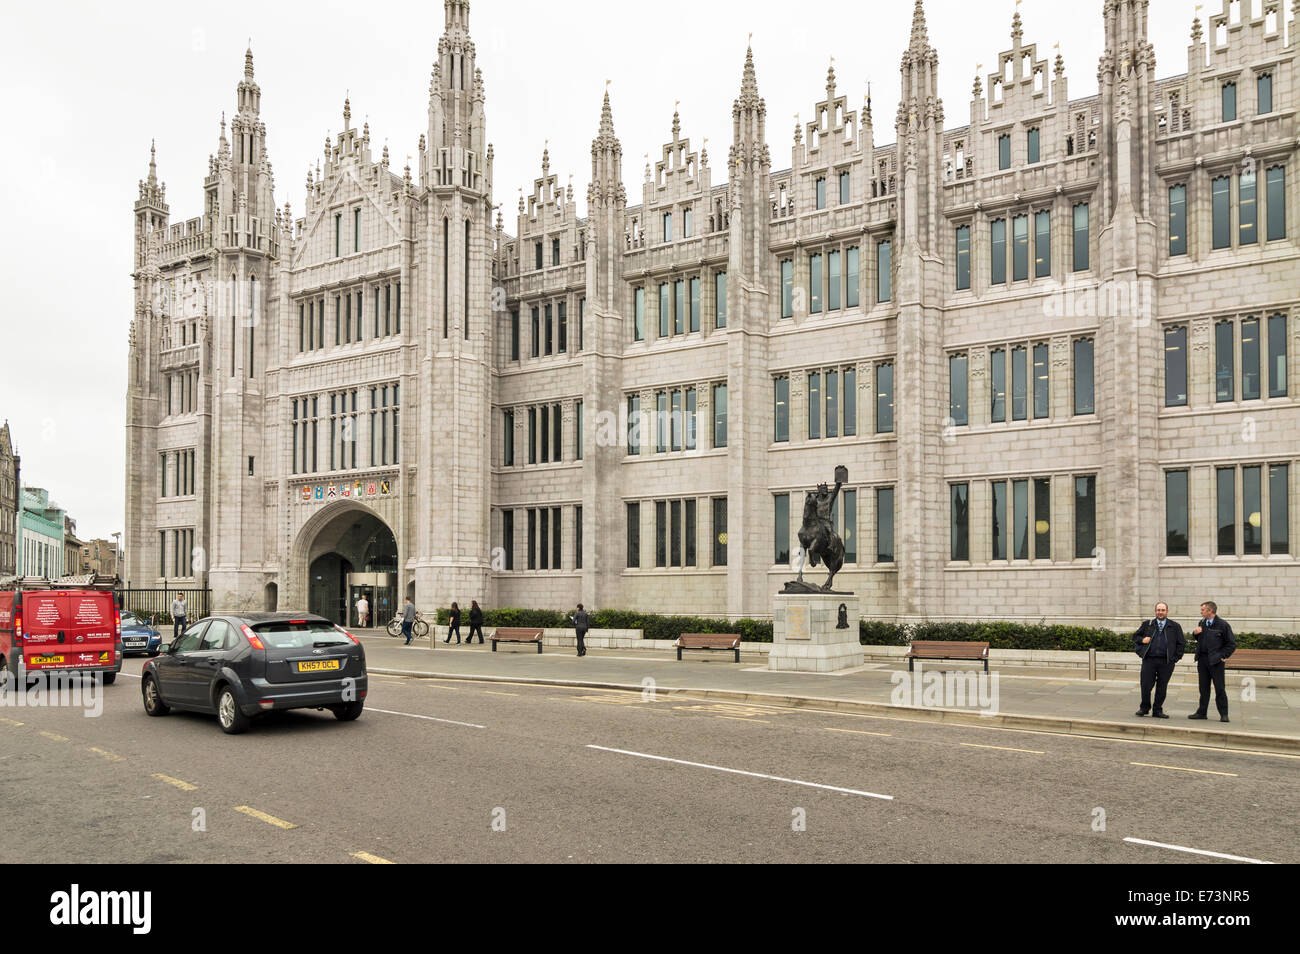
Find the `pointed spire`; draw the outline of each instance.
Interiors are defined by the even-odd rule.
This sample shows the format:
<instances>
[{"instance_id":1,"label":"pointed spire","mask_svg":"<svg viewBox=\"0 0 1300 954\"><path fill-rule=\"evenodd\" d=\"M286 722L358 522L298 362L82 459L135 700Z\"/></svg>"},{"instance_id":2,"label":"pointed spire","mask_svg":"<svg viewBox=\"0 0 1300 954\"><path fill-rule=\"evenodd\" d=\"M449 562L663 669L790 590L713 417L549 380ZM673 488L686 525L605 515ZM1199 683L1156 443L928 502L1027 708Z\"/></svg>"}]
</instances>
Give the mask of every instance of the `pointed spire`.
<instances>
[{"instance_id":1,"label":"pointed spire","mask_svg":"<svg viewBox=\"0 0 1300 954\"><path fill-rule=\"evenodd\" d=\"M609 138L613 138L615 134L612 117L612 111L609 93L609 80L607 80L602 107L601 117L599 131L599 137L603 140Z\"/></svg>"},{"instance_id":2,"label":"pointed spire","mask_svg":"<svg viewBox=\"0 0 1300 954\"><path fill-rule=\"evenodd\" d=\"M345 132L351 128L350 123L351 116L350 101L350 97L345 93L345 101L343 109L344 130Z\"/></svg>"},{"instance_id":3,"label":"pointed spire","mask_svg":"<svg viewBox=\"0 0 1300 954\"><path fill-rule=\"evenodd\" d=\"M707 147L708 137L703 137L700 159L700 164L702 168L707 168L708 164L708 156Z\"/></svg>"},{"instance_id":4,"label":"pointed spire","mask_svg":"<svg viewBox=\"0 0 1300 954\"><path fill-rule=\"evenodd\" d=\"M544 150L542 160L542 165L543 179L549 175L550 162L549 157L548 139L544 145Z\"/></svg>"},{"instance_id":5,"label":"pointed spire","mask_svg":"<svg viewBox=\"0 0 1300 954\"><path fill-rule=\"evenodd\" d=\"M1017 0L1017 7L1014 13L1012 24L1011 36L1013 41L1013 45L1017 45L1021 39L1023 34L1021 17L1018 8L1019 0Z\"/></svg>"},{"instance_id":6,"label":"pointed spire","mask_svg":"<svg viewBox=\"0 0 1300 954\"><path fill-rule=\"evenodd\" d=\"M742 85L738 104L742 106L752 106L757 104L759 98L751 42L747 47L742 79ZM752 42L752 34L750 36Z\"/></svg>"},{"instance_id":7,"label":"pointed spire","mask_svg":"<svg viewBox=\"0 0 1300 954\"><path fill-rule=\"evenodd\" d=\"M802 144L802 129L800 121L800 117L797 112L794 117L795 121L794 134L795 145Z\"/></svg>"},{"instance_id":8,"label":"pointed spire","mask_svg":"<svg viewBox=\"0 0 1300 954\"><path fill-rule=\"evenodd\" d=\"M1193 43L1199 43L1202 37L1202 25L1199 16L1194 17L1191 33L1191 38Z\"/></svg>"},{"instance_id":9,"label":"pointed spire","mask_svg":"<svg viewBox=\"0 0 1300 954\"><path fill-rule=\"evenodd\" d=\"M680 102L678 99L675 103L672 126L672 141L676 142L680 140L680 129L681 131L680 117L677 108Z\"/></svg>"},{"instance_id":10,"label":"pointed spire","mask_svg":"<svg viewBox=\"0 0 1300 954\"><path fill-rule=\"evenodd\" d=\"M370 139L370 133L369 129L368 120L363 123L363 134L362 138L363 142L368 144Z\"/></svg>"},{"instance_id":11,"label":"pointed spire","mask_svg":"<svg viewBox=\"0 0 1300 954\"><path fill-rule=\"evenodd\" d=\"M1057 51L1056 53L1054 65L1054 74L1058 79L1063 75L1064 69L1063 58L1059 50L1060 45L1058 42L1055 46Z\"/></svg>"},{"instance_id":12,"label":"pointed spire","mask_svg":"<svg viewBox=\"0 0 1300 954\"><path fill-rule=\"evenodd\" d=\"M911 46L928 46L929 42L925 15L922 0L916 0L914 10L911 31Z\"/></svg>"},{"instance_id":13,"label":"pointed spire","mask_svg":"<svg viewBox=\"0 0 1300 954\"><path fill-rule=\"evenodd\" d=\"M149 171L148 182L152 185L156 184L157 180L156 173L156 140L151 140L151 156L149 164Z\"/></svg>"},{"instance_id":14,"label":"pointed spire","mask_svg":"<svg viewBox=\"0 0 1300 954\"><path fill-rule=\"evenodd\" d=\"M864 122L869 125L872 123L872 102L870 81L868 81L864 110L865 117Z\"/></svg>"},{"instance_id":15,"label":"pointed spire","mask_svg":"<svg viewBox=\"0 0 1300 954\"><path fill-rule=\"evenodd\" d=\"M254 77L253 55L251 49L251 37L246 52L244 73L246 80L252 81Z\"/></svg>"},{"instance_id":16,"label":"pointed spire","mask_svg":"<svg viewBox=\"0 0 1300 954\"><path fill-rule=\"evenodd\" d=\"M835 96L836 80L834 68L834 57L832 56L828 67L826 87L828 102L833 100Z\"/></svg>"}]
</instances>

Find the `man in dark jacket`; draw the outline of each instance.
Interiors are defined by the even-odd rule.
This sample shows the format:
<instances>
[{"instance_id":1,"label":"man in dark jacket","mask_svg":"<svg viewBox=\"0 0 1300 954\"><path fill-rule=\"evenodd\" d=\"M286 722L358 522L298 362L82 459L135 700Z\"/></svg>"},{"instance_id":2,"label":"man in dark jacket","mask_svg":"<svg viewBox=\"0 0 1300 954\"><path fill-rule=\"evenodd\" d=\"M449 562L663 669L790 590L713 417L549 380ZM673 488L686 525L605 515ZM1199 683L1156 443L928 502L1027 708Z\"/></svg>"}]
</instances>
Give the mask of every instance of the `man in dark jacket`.
<instances>
[{"instance_id":1,"label":"man in dark jacket","mask_svg":"<svg viewBox=\"0 0 1300 954\"><path fill-rule=\"evenodd\" d=\"M580 602L572 615L575 627L577 643L577 655L581 657L586 655L585 637L589 627L589 617Z\"/></svg>"},{"instance_id":2,"label":"man in dark jacket","mask_svg":"<svg viewBox=\"0 0 1300 954\"><path fill-rule=\"evenodd\" d=\"M482 629L483 619L483 613L476 600L472 600L471 607L469 614L469 622L470 626L467 641L467 645L471 643L476 632L481 646L484 641Z\"/></svg>"},{"instance_id":3,"label":"man in dark jacket","mask_svg":"<svg viewBox=\"0 0 1300 954\"><path fill-rule=\"evenodd\" d=\"M1167 604L1162 601L1155 604L1155 617L1144 622L1133 635L1136 653L1143 659L1140 678L1141 701L1137 716L1145 716L1150 712L1155 718L1169 718L1163 710L1167 686L1176 664L1184 654L1185 640L1181 626L1176 622L1167 618L1168 610ZM1154 707L1150 698L1153 685L1155 689Z\"/></svg>"},{"instance_id":4,"label":"man in dark jacket","mask_svg":"<svg viewBox=\"0 0 1300 954\"><path fill-rule=\"evenodd\" d=\"M1205 720L1207 716L1211 681L1215 689L1215 700L1221 722L1229 723L1224 661L1236 650L1235 637L1229 624L1217 615L1217 605L1210 600L1201 605L1202 620L1192 633L1198 639L1195 655L1198 667L1199 689L1199 703L1197 711L1187 718Z\"/></svg>"}]
</instances>

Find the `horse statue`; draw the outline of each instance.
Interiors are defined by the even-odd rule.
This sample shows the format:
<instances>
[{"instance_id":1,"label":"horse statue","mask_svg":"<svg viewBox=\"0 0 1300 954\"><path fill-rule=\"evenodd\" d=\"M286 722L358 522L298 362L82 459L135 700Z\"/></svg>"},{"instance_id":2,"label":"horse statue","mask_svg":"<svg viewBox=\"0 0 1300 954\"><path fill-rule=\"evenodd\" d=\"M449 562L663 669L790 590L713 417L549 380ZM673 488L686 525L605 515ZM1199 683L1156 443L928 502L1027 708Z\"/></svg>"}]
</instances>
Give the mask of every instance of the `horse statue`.
<instances>
[{"instance_id":1,"label":"horse statue","mask_svg":"<svg viewBox=\"0 0 1300 954\"><path fill-rule=\"evenodd\" d=\"M835 531L832 518L832 507L843 483L847 478L847 469L839 466L836 470L836 483L832 491L826 483L819 484L816 491L806 494L802 525L798 533L798 540L807 556L807 564L816 567L820 560L830 572L821 589L830 592L835 574L843 567L845 551L843 541ZM803 565L801 564L797 579L792 584L805 587L812 586L803 581Z\"/></svg>"}]
</instances>

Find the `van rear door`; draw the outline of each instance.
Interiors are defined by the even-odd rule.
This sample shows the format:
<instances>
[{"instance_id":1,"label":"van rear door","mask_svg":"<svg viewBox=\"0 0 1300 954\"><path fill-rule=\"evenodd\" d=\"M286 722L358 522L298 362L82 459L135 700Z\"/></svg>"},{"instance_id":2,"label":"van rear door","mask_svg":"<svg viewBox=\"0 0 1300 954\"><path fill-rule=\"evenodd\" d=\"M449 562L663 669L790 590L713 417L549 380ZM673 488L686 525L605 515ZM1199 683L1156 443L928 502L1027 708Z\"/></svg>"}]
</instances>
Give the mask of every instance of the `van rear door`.
<instances>
[{"instance_id":1,"label":"van rear door","mask_svg":"<svg viewBox=\"0 0 1300 954\"><path fill-rule=\"evenodd\" d=\"M36 591L24 593L24 663L29 672L51 670L115 671L117 667L116 650L116 608L110 591Z\"/></svg>"}]
</instances>

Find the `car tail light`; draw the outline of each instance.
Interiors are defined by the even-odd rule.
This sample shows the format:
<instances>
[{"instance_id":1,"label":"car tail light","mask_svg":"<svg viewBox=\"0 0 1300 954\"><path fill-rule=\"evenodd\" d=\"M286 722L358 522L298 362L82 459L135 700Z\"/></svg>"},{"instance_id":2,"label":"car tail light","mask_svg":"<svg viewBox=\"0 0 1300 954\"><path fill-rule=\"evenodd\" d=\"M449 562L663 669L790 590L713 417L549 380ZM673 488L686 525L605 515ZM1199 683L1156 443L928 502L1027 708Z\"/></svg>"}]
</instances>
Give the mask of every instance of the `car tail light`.
<instances>
[{"instance_id":1,"label":"car tail light","mask_svg":"<svg viewBox=\"0 0 1300 954\"><path fill-rule=\"evenodd\" d=\"M341 633L350 639L356 644L360 645L358 638L342 627L336 624L335 623L335 628Z\"/></svg>"},{"instance_id":2,"label":"car tail light","mask_svg":"<svg viewBox=\"0 0 1300 954\"><path fill-rule=\"evenodd\" d=\"M14 641L17 646L23 644L23 618L21 610L17 610L15 617Z\"/></svg>"},{"instance_id":3,"label":"car tail light","mask_svg":"<svg viewBox=\"0 0 1300 954\"><path fill-rule=\"evenodd\" d=\"M117 639L121 639L121 615L120 611L115 610L115 635Z\"/></svg>"},{"instance_id":4,"label":"car tail light","mask_svg":"<svg viewBox=\"0 0 1300 954\"><path fill-rule=\"evenodd\" d=\"M291 625L306 625L308 621L304 619L299 620L290 620L289 623Z\"/></svg>"},{"instance_id":5,"label":"car tail light","mask_svg":"<svg viewBox=\"0 0 1300 954\"><path fill-rule=\"evenodd\" d=\"M241 624L241 630L252 647L259 650L264 650L264 646L259 637L255 634L251 628L244 624Z\"/></svg>"}]
</instances>

